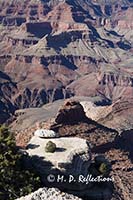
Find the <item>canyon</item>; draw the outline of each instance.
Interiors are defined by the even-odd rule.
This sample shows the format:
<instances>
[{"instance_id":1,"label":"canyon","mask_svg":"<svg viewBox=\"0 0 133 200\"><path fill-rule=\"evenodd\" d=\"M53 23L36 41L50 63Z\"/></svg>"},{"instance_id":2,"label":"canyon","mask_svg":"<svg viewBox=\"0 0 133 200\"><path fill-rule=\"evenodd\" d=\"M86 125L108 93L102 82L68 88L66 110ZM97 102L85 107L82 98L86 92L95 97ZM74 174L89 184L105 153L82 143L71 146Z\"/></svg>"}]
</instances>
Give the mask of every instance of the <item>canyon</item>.
<instances>
[{"instance_id":1,"label":"canyon","mask_svg":"<svg viewBox=\"0 0 133 200\"><path fill-rule=\"evenodd\" d=\"M34 135L35 131L41 128L56 131L63 140L73 138L89 142L93 159L98 154L102 154L111 161L112 169L111 174L115 179L113 184L114 188L113 195L111 190L109 200L127 200L132 199L131 182L133 165L132 144L133 122L133 0L23 0L0 0L0 124L6 123L14 133L16 141L16 145L23 151L27 150L29 142L34 140L35 146L37 140ZM22 199L34 199L45 198L49 198L49 193L53 198L66 199L79 199L81 198L65 192L62 198L63 192L55 188L45 188L45 187L26 197L22 197Z\"/></svg>"},{"instance_id":2,"label":"canyon","mask_svg":"<svg viewBox=\"0 0 133 200\"><path fill-rule=\"evenodd\" d=\"M99 1L88 0L84 1L80 0L69 1L71 0L61 1L52 0L50 1L31 1L27 0L23 1L15 0L11 2L7 0L0 2L0 67L1 73L10 78L8 80L3 78L0 85L1 107L2 118L1 123L14 114L14 110L32 107L39 107L47 103L60 99L65 99L74 96L79 96L98 97L102 98L105 104L110 104L116 102L120 97L124 101L127 99L132 102L133 87L132 54L132 30L133 26L132 21L132 1ZM6 106L6 115L4 114L5 104L10 106ZM7 90L10 90L10 95L7 95Z\"/></svg>"}]
</instances>

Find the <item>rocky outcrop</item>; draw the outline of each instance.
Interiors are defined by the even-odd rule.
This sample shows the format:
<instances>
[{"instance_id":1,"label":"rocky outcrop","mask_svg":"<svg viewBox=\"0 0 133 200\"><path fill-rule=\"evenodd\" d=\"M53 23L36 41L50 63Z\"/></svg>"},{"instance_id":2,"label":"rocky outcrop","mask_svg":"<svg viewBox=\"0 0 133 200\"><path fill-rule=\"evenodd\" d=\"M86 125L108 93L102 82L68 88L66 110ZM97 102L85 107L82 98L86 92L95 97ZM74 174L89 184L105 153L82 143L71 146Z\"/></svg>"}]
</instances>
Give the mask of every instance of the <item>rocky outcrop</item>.
<instances>
[{"instance_id":1,"label":"rocky outcrop","mask_svg":"<svg viewBox=\"0 0 133 200\"><path fill-rule=\"evenodd\" d=\"M34 135L30 140L25 150L31 157L30 163L27 159L27 165L31 164L35 167L40 174L45 184L49 187L49 174L54 175L55 180L51 183L50 181L50 186L58 187L61 189L69 189L73 193L90 198L95 198L98 196L101 200L105 195L110 199L112 192L111 185L105 184L105 190L101 189L98 185L94 188L92 183L84 184L77 181L71 184L69 182L69 178L70 174L78 179L80 174L87 176L89 168L91 164L91 153L90 146L93 151L97 151L97 148L103 151L111 147L105 144L109 143L112 144L117 137L117 132L113 130L106 128L86 117L82 106L78 102L70 100L66 102L60 109L57 115L49 128L59 133L60 138L40 138ZM56 146L54 153L49 153L45 151L45 146L49 141L53 142ZM58 175L64 176L66 181L57 183ZM40 124L41 128L43 128L43 124ZM63 120L69 118L65 121ZM79 117L82 116L82 119Z\"/></svg>"},{"instance_id":2,"label":"rocky outcrop","mask_svg":"<svg viewBox=\"0 0 133 200\"><path fill-rule=\"evenodd\" d=\"M133 104L133 101L130 97L128 100L120 99L116 102L110 105L104 106L97 106L91 102L84 101L80 103L83 107L87 117L88 117L110 128L114 128L120 132L123 130L129 130L133 128L132 123Z\"/></svg>"},{"instance_id":3,"label":"rocky outcrop","mask_svg":"<svg viewBox=\"0 0 133 200\"><path fill-rule=\"evenodd\" d=\"M76 178L81 174L85 176L87 176L89 167L91 162L91 154L89 144L86 140L74 137L56 138L48 138L50 139L44 138L40 138L37 136L33 136L29 143L28 143L26 152L32 157L32 163L38 172L41 176L42 179L45 184L49 185L49 180L46 179L49 174L53 174L58 180L58 175L63 175L67 178L66 184L63 180L64 183L56 181L57 180L53 181L53 185L56 187L57 183L59 187L72 190L82 190L86 188L86 185L81 184L77 181L71 185L70 183L69 185L69 176L70 174ZM45 151L45 147L46 145L49 141L53 142L56 146L55 152L53 153L49 153ZM88 183L87 188L89 188L90 187L91 183L90 184L90 185ZM51 187L52 183L50 183Z\"/></svg>"},{"instance_id":4,"label":"rocky outcrop","mask_svg":"<svg viewBox=\"0 0 133 200\"><path fill-rule=\"evenodd\" d=\"M130 190L131 186L131 179L132 175L131 171L132 167L132 137L131 139L132 134L132 130L123 132L124 133L118 135L116 131L107 128L89 119L88 121L85 120L84 122L79 120L80 121L73 124L55 124L55 119L51 122L47 123L40 123L40 128L52 128L57 131L63 136L67 136L69 139L73 136L83 138L87 140L91 146L92 157L93 156L98 153L102 153L111 161L112 165L112 170L111 174L114 178L114 182L115 191L113 195L112 200L117 199L122 199L126 200L127 198L130 199L132 194ZM97 198L97 194L99 199L103 199L103 195L107 196L109 197L111 193L110 188L108 191L104 184L104 195L103 192L102 186L100 192L98 187L93 189L92 186L90 191L89 188L84 190L82 194L89 196L86 198L93 198L93 199ZM37 129L35 127L31 129L33 130L28 129L24 131L20 132L23 136L19 139L19 143L23 138L26 138L29 133L33 132ZM60 102L55 102L52 104L48 104L46 108L49 114L50 111L48 108L55 110L54 104L57 103L58 107ZM31 150L35 151L40 147L31 145ZM112 106L101 108L106 112L110 107L112 113ZM116 124L118 119L118 118L115 115L114 120ZM24 111L20 111L20 113L22 116ZM125 117L125 114L120 114L120 115ZM31 135L27 141L30 141ZM100 114L97 111L96 109L96 114ZM99 115L97 116L101 117L104 115ZM74 143L69 143L67 144L71 145ZM129 116L131 117L132 110ZM49 165L50 169L53 166ZM82 104L87 106L89 104ZM61 110L63 111L63 106ZM115 126L113 124L113 129ZM47 163L47 167L48 165L50 163ZM56 112L59 109L57 108ZM38 161L40 161L41 157ZM34 162L34 164L36 163L38 162ZM96 192L98 188L98 192ZM81 190L79 194L81 194ZM91 112L91 110L88 111ZM57 188L57 182L56 185ZM66 105L65 108L66 110ZM43 152L45 151L40 151Z\"/></svg>"},{"instance_id":5,"label":"rocky outcrop","mask_svg":"<svg viewBox=\"0 0 133 200\"><path fill-rule=\"evenodd\" d=\"M86 119L85 114L83 108L80 103L75 101L76 102L72 101L68 100L68 102L67 100L65 104L64 102L64 104L57 114L55 121L58 124L62 124L60 123L66 124L68 123L69 124L78 122L83 121Z\"/></svg>"},{"instance_id":6,"label":"rocky outcrop","mask_svg":"<svg viewBox=\"0 0 133 200\"><path fill-rule=\"evenodd\" d=\"M91 119L86 117L85 113L82 106L77 102L72 102L74 103L69 102L69 103L66 102L63 107L59 110L59 113L58 113L54 123L52 124L50 128L55 131L59 133L60 136L76 136L84 138L90 141L91 145L94 146L101 145L105 143L113 141L117 136L119 134L114 130L109 129L97 123ZM83 117L81 118L80 119L80 114ZM68 107L67 105L68 103Z\"/></svg>"},{"instance_id":7,"label":"rocky outcrop","mask_svg":"<svg viewBox=\"0 0 133 200\"><path fill-rule=\"evenodd\" d=\"M82 101L81 103L82 107L83 105L84 111L87 117L93 119L91 120L99 121L104 118L112 112L112 105L104 106L95 106L97 105L89 101L88 102L86 101Z\"/></svg>"},{"instance_id":8,"label":"rocky outcrop","mask_svg":"<svg viewBox=\"0 0 133 200\"><path fill-rule=\"evenodd\" d=\"M42 128L42 126L41 125L36 127L35 126L36 123L40 123L38 124L45 122L50 119L50 120L54 118L56 116L60 106L64 104L64 100L63 99L59 100L58 100L51 103L46 104L43 106L39 108L33 109L35 108L31 108L16 110L14 115L16 120L12 121L11 128L12 126L12 130L17 131L22 131L26 129L31 127L35 127L36 128L33 132L38 128ZM96 98L84 97L76 96L78 97L74 97L70 98L76 101L91 101L97 104L105 104L104 99L97 97ZM49 124L48 127L45 129L49 129Z\"/></svg>"},{"instance_id":9,"label":"rocky outcrop","mask_svg":"<svg viewBox=\"0 0 133 200\"><path fill-rule=\"evenodd\" d=\"M70 100L69 106L66 106L67 102L65 102L64 110L62 105L64 101L55 101L54 103L46 104L43 108L33 109L27 109L16 112L16 120L15 118L11 125L12 129L16 132L16 141L18 146L20 146L25 147L32 137L37 129L51 129L60 134L58 135L60 136L75 136L85 138L89 140L92 144L92 146L103 144L107 142L113 141L118 134L115 130L109 129L95 122L93 117L91 115L91 111L90 109L90 114L88 119L85 113L86 112L86 108L85 107L85 111L82 106L77 102L77 106L75 100L73 104L71 101L73 100ZM109 128L113 128L117 126L108 126ZM104 118L100 119L100 124ZM34 125L38 122L39 126ZM61 106L61 109L58 108ZM97 118L94 119L97 120ZM63 120L66 119L66 121ZM85 98L80 98L83 99ZM102 116L104 115L99 115Z\"/></svg>"},{"instance_id":10,"label":"rocky outcrop","mask_svg":"<svg viewBox=\"0 0 133 200\"><path fill-rule=\"evenodd\" d=\"M19 198L16 200L47 200L45 199L50 200L54 199L57 200L81 200L81 198L79 198L71 194L65 193L60 191L59 189L55 188L40 188L40 189L33 193L24 197Z\"/></svg>"},{"instance_id":11,"label":"rocky outcrop","mask_svg":"<svg viewBox=\"0 0 133 200\"><path fill-rule=\"evenodd\" d=\"M58 138L59 136L57 135L59 134L51 130L43 129L39 129L34 132L34 136L37 136L41 138Z\"/></svg>"}]
</instances>

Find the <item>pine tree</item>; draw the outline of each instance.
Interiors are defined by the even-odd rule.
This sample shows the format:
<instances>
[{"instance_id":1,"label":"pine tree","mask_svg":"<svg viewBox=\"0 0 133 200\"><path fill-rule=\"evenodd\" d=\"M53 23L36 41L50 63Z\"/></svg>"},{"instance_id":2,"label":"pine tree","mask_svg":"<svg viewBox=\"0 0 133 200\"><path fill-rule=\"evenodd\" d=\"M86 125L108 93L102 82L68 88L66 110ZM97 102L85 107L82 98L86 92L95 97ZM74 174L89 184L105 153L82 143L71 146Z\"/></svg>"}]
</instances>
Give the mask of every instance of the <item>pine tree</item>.
<instances>
[{"instance_id":1,"label":"pine tree","mask_svg":"<svg viewBox=\"0 0 133 200\"><path fill-rule=\"evenodd\" d=\"M19 197L27 194L32 192L40 187L41 183L40 179L32 169L32 171L25 168L23 164L23 156L18 150L15 143L15 139L13 135L9 130L8 128L4 126L0 126L0 199L5 200L13 200Z\"/></svg>"}]
</instances>

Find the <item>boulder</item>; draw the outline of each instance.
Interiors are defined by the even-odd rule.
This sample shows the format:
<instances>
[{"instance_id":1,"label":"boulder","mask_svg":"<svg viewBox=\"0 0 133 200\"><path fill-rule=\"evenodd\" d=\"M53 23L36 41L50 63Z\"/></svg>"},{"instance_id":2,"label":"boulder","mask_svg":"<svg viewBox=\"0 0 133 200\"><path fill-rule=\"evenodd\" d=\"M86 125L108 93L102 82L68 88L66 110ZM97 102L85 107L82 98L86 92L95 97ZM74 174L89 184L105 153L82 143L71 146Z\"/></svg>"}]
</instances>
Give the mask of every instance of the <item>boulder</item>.
<instances>
[{"instance_id":1,"label":"boulder","mask_svg":"<svg viewBox=\"0 0 133 200\"><path fill-rule=\"evenodd\" d=\"M31 193L31 194L24 197L19 198L16 200L54 200L52 199L57 200L82 200L82 199L75 196L74 195L65 193L60 191L59 189L55 188L41 188L39 189L33 193Z\"/></svg>"},{"instance_id":2,"label":"boulder","mask_svg":"<svg viewBox=\"0 0 133 200\"><path fill-rule=\"evenodd\" d=\"M39 129L35 131L34 134L34 135L39 137L42 138L53 138L58 137L58 133L57 133L52 130L43 129Z\"/></svg>"}]
</instances>

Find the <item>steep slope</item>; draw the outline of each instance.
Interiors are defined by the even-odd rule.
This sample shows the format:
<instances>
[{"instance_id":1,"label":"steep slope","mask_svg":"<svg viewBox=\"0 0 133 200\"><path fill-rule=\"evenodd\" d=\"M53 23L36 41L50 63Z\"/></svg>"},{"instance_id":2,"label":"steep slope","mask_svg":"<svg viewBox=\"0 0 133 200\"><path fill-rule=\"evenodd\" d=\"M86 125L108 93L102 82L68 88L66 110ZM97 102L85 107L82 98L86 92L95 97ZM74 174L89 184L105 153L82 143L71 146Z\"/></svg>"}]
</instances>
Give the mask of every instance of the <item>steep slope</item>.
<instances>
[{"instance_id":1,"label":"steep slope","mask_svg":"<svg viewBox=\"0 0 133 200\"><path fill-rule=\"evenodd\" d=\"M18 92L17 91L16 84L13 82L12 81L9 76L1 71L0 72L0 123L2 123L10 117L11 117L11 116L14 112L16 108L15 108L14 104L11 100L11 97L12 93Z\"/></svg>"}]
</instances>

